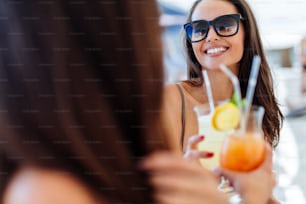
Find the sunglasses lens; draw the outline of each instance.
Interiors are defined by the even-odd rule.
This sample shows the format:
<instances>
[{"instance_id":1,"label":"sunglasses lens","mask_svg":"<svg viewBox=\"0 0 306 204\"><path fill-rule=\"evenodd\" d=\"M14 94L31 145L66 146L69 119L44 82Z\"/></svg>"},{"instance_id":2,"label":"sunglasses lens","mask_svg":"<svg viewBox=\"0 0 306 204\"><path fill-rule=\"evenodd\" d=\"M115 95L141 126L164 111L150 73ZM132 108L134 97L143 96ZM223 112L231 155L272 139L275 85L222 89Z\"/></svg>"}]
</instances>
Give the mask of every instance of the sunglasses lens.
<instances>
[{"instance_id":1,"label":"sunglasses lens","mask_svg":"<svg viewBox=\"0 0 306 204\"><path fill-rule=\"evenodd\" d=\"M186 32L187 35L189 39L193 42L199 41L205 38L209 27L208 26L206 21L196 21L198 22L194 22L185 28Z\"/></svg>"},{"instance_id":2,"label":"sunglasses lens","mask_svg":"<svg viewBox=\"0 0 306 204\"><path fill-rule=\"evenodd\" d=\"M224 16L217 19L216 20L214 24L215 29L218 34L222 36L230 36L235 34L238 30L238 25L239 21L237 21L234 17L228 16Z\"/></svg>"}]
</instances>

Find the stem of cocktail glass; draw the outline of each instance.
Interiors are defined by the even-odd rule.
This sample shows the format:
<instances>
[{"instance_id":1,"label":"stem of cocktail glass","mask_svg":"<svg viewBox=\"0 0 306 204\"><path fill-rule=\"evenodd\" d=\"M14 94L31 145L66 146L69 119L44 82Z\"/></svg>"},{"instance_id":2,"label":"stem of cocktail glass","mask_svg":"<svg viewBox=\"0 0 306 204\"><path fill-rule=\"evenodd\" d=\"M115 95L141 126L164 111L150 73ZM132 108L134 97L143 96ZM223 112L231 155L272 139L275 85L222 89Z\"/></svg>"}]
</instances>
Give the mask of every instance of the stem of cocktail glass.
<instances>
[{"instance_id":1,"label":"stem of cocktail glass","mask_svg":"<svg viewBox=\"0 0 306 204\"><path fill-rule=\"evenodd\" d=\"M212 92L209 78L206 70L203 70L202 72L204 81L205 83L206 90L208 98L208 101L210 109L210 113L213 113L215 108L214 106L214 102Z\"/></svg>"}]
</instances>

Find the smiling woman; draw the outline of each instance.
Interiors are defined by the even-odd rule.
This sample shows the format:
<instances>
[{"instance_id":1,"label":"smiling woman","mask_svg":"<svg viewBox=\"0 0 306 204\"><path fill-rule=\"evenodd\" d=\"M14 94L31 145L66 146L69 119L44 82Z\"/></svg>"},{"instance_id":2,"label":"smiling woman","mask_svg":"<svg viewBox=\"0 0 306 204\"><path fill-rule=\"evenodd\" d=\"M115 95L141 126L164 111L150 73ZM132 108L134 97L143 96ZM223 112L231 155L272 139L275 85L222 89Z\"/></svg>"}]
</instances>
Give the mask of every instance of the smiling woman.
<instances>
[{"instance_id":1,"label":"smiling woman","mask_svg":"<svg viewBox=\"0 0 306 204\"><path fill-rule=\"evenodd\" d=\"M266 59L255 19L253 14L247 3L243 0L232 1L224 0L198 0L193 4L187 17L187 21L184 27L185 31L183 41L187 58L188 80L179 82L178 84L167 84L164 100L163 120L166 125L167 130L173 141L177 141L177 145L182 151L186 150L187 141L190 136L197 134L198 129L196 116L193 109L196 105L208 103L208 100L205 85L203 82L202 70L206 70L210 79L213 96L215 101L221 101L232 97L233 89L230 79L219 69L220 64L225 64L239 78L242 96L245 97L248 78L250 73L251 63L254 55L259 55L261 59L260 71L253 104L263 106L266 110L263 122L263 129L265 138L272 146L276 146L278 142L280 128L282 120L282 115L277 105L273 89L272 77Z\"/></svg>"}]
</instances>

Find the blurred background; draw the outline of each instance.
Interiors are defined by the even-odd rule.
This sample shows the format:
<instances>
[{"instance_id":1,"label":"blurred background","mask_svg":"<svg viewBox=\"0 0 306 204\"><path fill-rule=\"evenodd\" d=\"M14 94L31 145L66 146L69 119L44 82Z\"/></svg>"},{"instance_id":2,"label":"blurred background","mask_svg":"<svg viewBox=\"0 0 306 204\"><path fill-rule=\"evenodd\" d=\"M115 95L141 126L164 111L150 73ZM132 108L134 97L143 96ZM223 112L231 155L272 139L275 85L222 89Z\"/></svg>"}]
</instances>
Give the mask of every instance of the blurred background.
<instances>
[{"instance_id":1,"label":"blurred background","mask_svg":"<svg viewBox=\"0 0 306 204\"><path fill-rule=\"evenodd\" d=\"M282 129L280 143L275 151L274 158L274 169L277 174L278 180L278 184L274 192L276 197L284 204L306 204L306 172L306 147L306 94L302 90L303 83L306 79L306 69L303 76L303 70L299 54L301 41L306 35L306 0L248 0L257 20L264 46L266 55L273 74L276 94L281 108L286 117ZM158 0L162 14L160 22L163 28L164 51L166 83L173 83L177 81L186 79L187 72L182 40L182 26L185 22L186 15L194 0Z\"/></svg>"}]
</instances>

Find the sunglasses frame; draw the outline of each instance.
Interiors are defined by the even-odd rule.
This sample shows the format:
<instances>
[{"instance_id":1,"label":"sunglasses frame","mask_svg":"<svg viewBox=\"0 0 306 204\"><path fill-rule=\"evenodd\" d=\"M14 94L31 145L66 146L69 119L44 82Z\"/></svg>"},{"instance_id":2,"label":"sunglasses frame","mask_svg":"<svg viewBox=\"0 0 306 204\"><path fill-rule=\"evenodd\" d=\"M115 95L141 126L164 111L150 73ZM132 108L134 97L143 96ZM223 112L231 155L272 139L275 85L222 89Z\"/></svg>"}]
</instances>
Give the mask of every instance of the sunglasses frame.
<instances>
[{"instance_id":1,"label":"sunglasses frame","mask_svg":"<svg viewBox=\"0 0 306 204\"><path fill-rule=\"evenodd\" d=\"M188 40L193 43L196 42L198 42L204 40L207 36L209 32L210 28L210 26L213 26L214 30L218 36L224 37L228 37L236 35L239 30L239 21L244 19L241 14L237 13L239 14L230 14L219 16L214 19L210 21L204 20L200 20L192 21L188 23L184 24L184 29ZM229 17L235 19L237 23L237 28L236 32L230 35L223 35L219 33L218 32L216 27L215 26L215 22L221 18L225 18L223 17ZM192 41L188 34L187 29L193 25L194 23L198 23L199 22L205 22L208 26L208 28L203 38L199 39L201 40Z\"/></svg>"}]
</instances>

